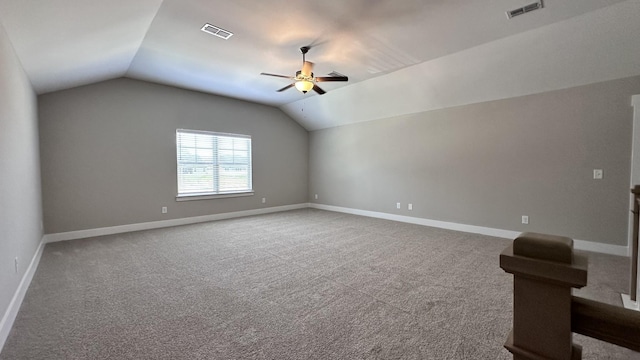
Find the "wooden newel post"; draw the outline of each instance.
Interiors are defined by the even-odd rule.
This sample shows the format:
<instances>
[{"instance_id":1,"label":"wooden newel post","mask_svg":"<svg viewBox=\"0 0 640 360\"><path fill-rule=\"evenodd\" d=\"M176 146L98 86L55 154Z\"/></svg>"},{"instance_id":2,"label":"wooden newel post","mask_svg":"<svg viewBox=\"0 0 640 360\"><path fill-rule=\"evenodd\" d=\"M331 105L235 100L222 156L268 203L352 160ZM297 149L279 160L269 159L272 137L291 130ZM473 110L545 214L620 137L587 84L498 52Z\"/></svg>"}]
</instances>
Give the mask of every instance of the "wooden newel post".
<instances>
[{"instance_id":1,"label":"wooden newel post","mask_svg":"<svg viewBox=\"0 0 640 360\"><path fill-rule=\"evenodd\" d=\"M535 233L523 233L506 249L500 254L500 265L503 270L514 275L514 302L513 329L504 346L512 353L515 360L544 359L566 360L581 359L581 347L572 343L571 314L572 288L581 288L587 284L587 258L583 255L573 253L573 240L569 238Z\"/></svg>"}]
</instances>

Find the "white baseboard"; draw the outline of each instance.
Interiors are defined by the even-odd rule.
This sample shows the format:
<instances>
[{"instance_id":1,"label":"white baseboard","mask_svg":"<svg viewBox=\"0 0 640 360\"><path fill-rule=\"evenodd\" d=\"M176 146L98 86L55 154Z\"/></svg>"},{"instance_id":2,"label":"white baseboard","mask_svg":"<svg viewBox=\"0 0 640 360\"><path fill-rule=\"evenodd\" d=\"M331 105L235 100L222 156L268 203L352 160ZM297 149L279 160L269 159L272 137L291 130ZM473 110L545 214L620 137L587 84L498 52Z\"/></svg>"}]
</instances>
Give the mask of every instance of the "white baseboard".
<instances>
[{"instance_id":1,"label":"white baseboard","mask_svg":"<svg viewBox=\"0 0 640 360\"><path fill-rule=\"evenodd\" d=\"M510 239L514 239L522 233L517 231L492 228L449 222L400 215L387 213L348 208L314 203L310 203L309 207L318 209L358 215L421 225L459 231L498 237ZM625 246L605 244L582 240L574 240L574 245L575 249L621 256L629 256L629 247Z\"/></svg>"},{"instance_id":2,"label":"white baseboard","mask_svg":"<svg viewBox=\"0 0 640 360\"><path fill-rule=\"evenodd\" d=\"M582 240L574 239L574 247L575 249L607 254L628 257L630 256L630 248L627 246L616 245L600 243Z\"/></svg>"},{"instance_id":3,"label":"white baseboard","mask_svg":"<svg viewBox=\"0 0 640 360\"><path fill-rule=\"evenodd\" d=\"M7 309L0 322L0 351L1 351L8 337L28 288L32 280L41 258L45 243L44 237L43 237L26 271L21 280Z\"/></svg>"},{"instance_id":4,"label":"white baseboard","mask_svg":"<svg viewBox=\"0 0 640 360\"><path fill-rule=\"evenodd\" d=\"M249 216L300 209L308 208L310 204L304 203L298 204L281 206L264 208L233 212L224 213L176 219L148 222L100 228L74 231L60 233L46 234L44 238L46 243L71 240L99 236L116 234L137 231L184 225Z\"/></svg>"},{"instance_id":5,"label":"white baseboard","mask_svg":"<svg viewBox=\"0 0 640 360\"><path fill-rule=\"evenodd\" d=\"M397 221L452 230L511 239L515 238L522 232L516 231L470 225L394 214L364 210L312 203L301 203L297 204L273 207L185 218L124 225L59 233L47 234L43 237L45 243L70 240L144 230L183 225L241 217L285 211L306 208L312 208ZM576 249L620 256L630 256L630 250L628 246L606 244L589 241L574 239L574 245Z\"/></svg>"},{"instance_id":6,"label":"white baseboard","mask_svg":"<svg viewBox=\"0 0 640 360\"><path fill-rule=\"evenodd\" d=\"M623 303L624 308L637 311L640 311L640 302L638 301L633 301L630 299L630 295L625 294L621 294L621 296Z\"/></svg>"},{"instance_id":7,"label":"white baseboard","mask_svg":"<svg viewBox=\"0 0 640 360\"><path fill-rule=\"evenodd\" d=\"M319 204L311 203L309 207L325 210L352 214L402 222L427 226L472 233L512 239L518 236L520 232L505 230L470 225L413 217L387 213L348 208Z\"/></svg>"},{"instance_id":8,"label":"white baseboard","mask_svg":"<svg viewBox=\"0 0 640 360\"><path fill-rule=\"evenodd\" d=\"M190 224L249 216L286 211L307 208L312 208L390 220L427 226L504 238L514 239L521 233L516 231L492 228L470 225L378 212L327 205L311 203L297 204L233 212L186 218L150 222L51 234L44 235L32 260L19 285L9 306L0 322L0 350L2 349L9 334L25 295L37 268L43 251L44 245L48 243L106 235ZM623 256L629 256L629 250L628 246L611 245L581 240L574 240L574 245L576 249Z\"/></svg>"}]
</instances>

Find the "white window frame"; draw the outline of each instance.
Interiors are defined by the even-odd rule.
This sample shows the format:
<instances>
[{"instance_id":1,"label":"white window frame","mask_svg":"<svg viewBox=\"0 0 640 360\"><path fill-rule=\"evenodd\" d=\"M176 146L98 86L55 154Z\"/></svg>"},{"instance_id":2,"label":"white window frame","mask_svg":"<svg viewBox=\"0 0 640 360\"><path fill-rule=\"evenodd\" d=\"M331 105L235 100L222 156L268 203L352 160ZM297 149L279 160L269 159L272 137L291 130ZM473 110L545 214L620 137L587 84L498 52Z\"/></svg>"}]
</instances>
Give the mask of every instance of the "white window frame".
<instances>
[{"instance_id":1,"label":"white window frame","mask_svg":"<svg viewBox=\"0 0 640 360\"><path fill-rule=\"evenodd\" d=\"M247 196L254 195L252 184L252 158L251 135L224 133L207 131L183 129L176 129L176 160L177 182L176 186L177 190L176 201L182 201L197 200L221 198ZM221 150L231 150L220 148L219 138L230 138L240 140L248 140L246 158L248 158L247 164L238 164L242 166L248 166L247 170L248 174L248 188L229 190L220 190L220 182ZM181 187L181 170L185 170L181 166L190 165L202 165L211 169L213 178L211 188L199 191L189 191ZM204 147L198 147L197 142L192 146L182 146L180 139L180 133L201 136L209 136L211 143ZM193 149L194 153L194 159L190 161L181 158L181 147ZM201 158L195 154L198 152L206 152L211 149L210 160L205 156ZM227 163L233 167L234 163Z\"/></svg>"}]
</instances>

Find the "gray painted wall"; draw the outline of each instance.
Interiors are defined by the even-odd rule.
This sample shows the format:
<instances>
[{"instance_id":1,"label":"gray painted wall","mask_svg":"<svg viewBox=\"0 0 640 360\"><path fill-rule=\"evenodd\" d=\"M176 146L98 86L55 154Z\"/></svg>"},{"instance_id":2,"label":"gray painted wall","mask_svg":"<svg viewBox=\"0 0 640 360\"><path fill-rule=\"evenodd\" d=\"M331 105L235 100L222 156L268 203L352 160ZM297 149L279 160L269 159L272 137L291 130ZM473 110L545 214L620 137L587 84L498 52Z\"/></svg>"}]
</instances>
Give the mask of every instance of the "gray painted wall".
<instances>
[{"instance_id":1,"label":"gray painted wall","mask_svg":"<svg viewBox=\"0 0 640 360\"><path fill-rule=\"evenodd\" d=\"M41 222L42 218L40 174L38 143L37 112L36 96L26 75L2 26L0 24L0 319L4 315L13 296L33 257L42 238ZM14 263L15 256L19 259L18 273L15 272Z\"/></svg>"},{"instance_id":2,"label":"gray painted wall","mask_svg":"<svg viewBox=\"0 0 640 360\"><path fill-rule=\"evenodd\" d=\"M129 79L118 79L101 83L39 96L40 139L41 144L44 220L46 233L55 233L221 213L308 202L308 132L276 108ZM247 134L252 136L254 196L246 197L176 202L176 165L175 132L176 128ZM161 214L161 206L168 206L168 214ZM267 204L260 203L262 196L267 198Z\"/></svg>"},{"instance_id":3,"label":"gray painted wall","mask_svg":"<svg viewBox=\"0 0 640 360\"><path fill-rule=\"evenodd\" d=\"M534 231L569 236L577 239L626 246L633 110L630 96L640 92L640 76L522 97L426 112L400 117L310 132L310 199L317 193L320 199L311 201L330 205L516 231ZM593 180L594 168L604 169L604 180ZM530 225L521 225L521 214L530 216ZM402 210L396 210L396 202L402 202ZM407 203L413 203L413 211L407 211Z\"/></svg>"}]
</instances>

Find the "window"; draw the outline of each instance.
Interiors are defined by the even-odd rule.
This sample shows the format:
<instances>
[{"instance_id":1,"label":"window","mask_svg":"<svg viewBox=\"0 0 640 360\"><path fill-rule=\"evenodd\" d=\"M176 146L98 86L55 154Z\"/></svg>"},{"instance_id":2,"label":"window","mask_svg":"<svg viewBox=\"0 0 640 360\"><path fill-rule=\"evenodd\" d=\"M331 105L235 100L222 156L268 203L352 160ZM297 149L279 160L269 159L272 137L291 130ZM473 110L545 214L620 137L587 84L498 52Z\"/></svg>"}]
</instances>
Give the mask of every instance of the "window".
<instances>
[{"instance_id":1,"label":"window","mask_svg":"<svg viewBox=\"0 0 640 360\"><path fill-rule=\"evenodd\" d=\"M189 199L197 199L227 195L252 195L251 137L247 135L230 134L179 129L176 132L177 168L178 198Z\"/></svg>"}]
</instances>

